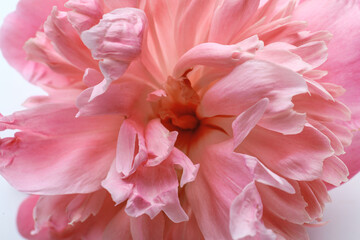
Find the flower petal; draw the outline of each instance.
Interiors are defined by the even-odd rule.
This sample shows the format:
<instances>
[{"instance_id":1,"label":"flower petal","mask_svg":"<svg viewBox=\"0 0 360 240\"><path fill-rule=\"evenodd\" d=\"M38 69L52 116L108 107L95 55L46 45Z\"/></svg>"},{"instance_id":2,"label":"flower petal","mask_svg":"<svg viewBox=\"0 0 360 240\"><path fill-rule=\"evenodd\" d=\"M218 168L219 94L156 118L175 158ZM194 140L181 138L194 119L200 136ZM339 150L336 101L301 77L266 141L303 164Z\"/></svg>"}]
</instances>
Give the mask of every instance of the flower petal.
<instances>
[{"instance_id":1,"label":"flower petal","mask_svg":"<svg viewBox=\"0 0 360 240\"><path fill-rule=\"evenodd\" d=\"M270 230L265 228L265 227L261 221L262 213L262 204L260 196L257 190L254 182L248 184L238 196L234 200L231 205L230 212L230 231L233 239L246 239L246 237L253 237L257 236L259 239L268 240L276 240L276 235Z\"/></svg>"},{"instance_id":2,"label":"flower petal","mask_svg":"<svg viewBox=\"0 0 360 240\"><path fill-rule=\"evenodd\" d=\"M330 71L324 79L326 81L341 85L348 91L339 99L349 106L353 113L352 118L355 120L360 118L360 93L358 90L360 87L358 79L360 78L360 70L357 63L360 58L360 51L354 51L360 44L359 32L360 24L360 16L359 1L345 1L331 0L324 2L320 2L316 0L303 0L294 13L294 18L308 21L309 29L313 31L322 30L327 30L333 34L333 38L328 45L328 60L322 65L322 69ZM352 41L344 41L344 36Z\"/></svg>"},{"instance_id":3,"label":"flower petal","mask_svg":"<svg viewBox=\"0 0 360 240\"><path fill-rule=\"evenodd\" d=\"M255 13L258 8L260 0L225 0L215 11L213 16L210 30L209 35L209 41L221 43L225 44L229 44L233 39L238 32L244 27ZM241 18L238 17L241 16Z\"/></svg>"},{"instance_id":4,"label":"flower petal","mask_svg":"<svg viewBox=\"0 0 360 240\"><path fill-rule=\"evenodd\" d=\"M155 166L159 164L167 158L173 150L178 134L176 131L169 132L165 127L161 124L160 119L154 119L148 123L145 132L145 136L147 149L149 158L146 164L148 166Z\"/></svg>"},{"instance_id":5,"label":"flower petal","mask_svg":"<svg viewBox=\"0 0 360 240\"><path fill-rule=\"evenodd\" d=\"M103 15L103 17L98 24L88 30L81 33L81 38L85 45L90 49L94 59L101 60L99 64L102 72L105 78L102 83L99 84L94 87L90 100L104 93L112 81L116 80L124 74L128 67L131 61L140 55L142 46L142 41L147 22L146 14L141 10L133 8L120 8Z\"/></svg>"},{"instance_id":6,"label":"flower petal","mask_svg":"<svg viewBox=\"0 0 360 240\"><path fill-rule=\"evenodd\" d=\"M212 117L218 115L237 115L244 111L251 106L263 98L269 98L269 103L266 111L264 117L271 119L273 117L279 120L284 119L283 123L289 122L283 130L280 125L275 125L274 130L278 130L285 133L295 133L300 131L305 123L304 115L295 113L292 110L293 104L291 100L293 96L307 91L306 82L297 74L292 71L270 63L256 60L250 60L237 67L227 76L216 83L205 93L197 110L197 114L203 118ZM271 126L271 124L267 124L265 119L266 128ZM232 104L235 102L239 104Z\"/></svg>"},{"instance_id":7,"label":"flower petal","mask_svg":"<svg viewBox=\"0 0 360 240\"><path fill-rule=\"evenodd\" d=\"M310 126L305 126L301 133L294 135L285 135L267 130L259 127L255 127L248 136L236 150L256 157L270 169L276 173L288 178L298 180L313 180L320 177L322 172L323 161L334 153L327 138L322 133Z\"/></svg>"},{"instance_id":8,"label":"flower petal","mask_svg":"<svg viewBox=\"0 0 360 240\"><path fill-rule=\"evenodd\" d=\"M122 117L89 117L78 119L74 118L77 110L73 105L60 104L46 104L36 108L16 113L10 117L2 117L0 125L8 129L20 129L21 132L16 133L14 138L0 139L1 165L0 172L10 183L19 190L33 193L46 194L57 194L86 193L99 189L101 180L105 178L115 154L113 150L115 146L116 134L122 121ZM93 168L98 170L94 175ZM26 169L25 173L22 169Z\"/></svg>"},{"instance_id":9,"label":"flower petal","mask_svg":"<svg viewBox=\"0 0 360 240\"><path fill-rule=\"evenodd\" d=\"M4 57L6 58L10 65L16 69L29 81L36 84L45 84L53 86L65 86L69 80L65 77L55 73L48 67L40 63L29 61L23 48L24 45L27 40L35 36L37 31L39 30L46 19L51 12L53 6L57 6L62 10L65 0L44 1L40 0L23 0L19 2L16 11L11 14L6 18L2 27L1 26L0 47Z\"/></svg>"}]
</instances>

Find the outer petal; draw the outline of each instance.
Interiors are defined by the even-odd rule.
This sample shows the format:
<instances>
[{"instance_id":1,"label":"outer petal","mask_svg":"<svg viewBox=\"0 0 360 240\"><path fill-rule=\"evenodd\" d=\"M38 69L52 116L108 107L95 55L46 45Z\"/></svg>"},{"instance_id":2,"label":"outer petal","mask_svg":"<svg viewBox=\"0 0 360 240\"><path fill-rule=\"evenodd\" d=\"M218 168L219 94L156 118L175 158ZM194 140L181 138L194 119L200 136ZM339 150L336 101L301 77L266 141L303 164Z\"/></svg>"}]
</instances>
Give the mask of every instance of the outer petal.
<instances>
[{"instance_id":1,"label":"outer petal","mask_svg":"<svg viewBox=\"0 0 360 240\"><path fill-rule=\"evenodd\" d=\"M327 30L333 34L333 38L328 45L328 60L322 65L322 69L330 71L324 80L341 85L346 89L346 93L340 98L352 111L354 120L360 119L360 80L360 69L357 64L360 58L360 52L353 49L358 49L360 42L359 32L360 26L360 9L358 0L350 1L331 0L327 1L305 0L298 7L294 13L295 18L308 21L309 29L313 31L322 30ZM345 35L349 41L343 39Z\"/></svg>"},{"instance_id":2,"label":"outer petal","mask_svg":"<svg viewBox=\"0 0 360 240\"><path fill-rule=\"evenodd\" d=\"M355 134L354 132L354 137L351 145L345 148L345 150L346 154L339 157L346 164L348 169L349 169L349 175L348 177L349 179L360 171L360 158L359 160L360 152L360 132L356 132Z\"/></svg>"},{"instance_id":3,"label":"outer petal","mask_svg":"<svg viewBox=\"0 0 360 240\"><path fill-rule=\"evenodd\" d=\"M46 104L40 107L16 113L9 117L3 117L0 121L0 129L20 129L21 132L16 133L14 138L0 139L1 158L0 169L1 174L15 187L19 190L33 193L52 194L87 193L96 190L100 187L101 180L105 178L115 154L113 150L115 146L116 134L122 121L122 117L90 117L75 119L77 109L71 105L61 104Z\"/></svg>"},{"instance_id":4,"label":"outer petal","mask_svg":"<svg viewBox=\"0 0 360 240\"><path fill-rule=\"evenodd\" d=\"M4 56L12 66L16 69L30 82L41 84L45 83L56 86L61 86L66 85L68 80L62 76L55 73L46 66L42 64L27 60L26 54L23 48L24 45L27 40L35 36L37 31L41 29L42 25L52 10L53 6L58 6L61 10L66 0L43 1L41 0L23 0L19 2L16 11L7 17L1 29L0 42L0 47Z\"/></svg>"}]
</instances>

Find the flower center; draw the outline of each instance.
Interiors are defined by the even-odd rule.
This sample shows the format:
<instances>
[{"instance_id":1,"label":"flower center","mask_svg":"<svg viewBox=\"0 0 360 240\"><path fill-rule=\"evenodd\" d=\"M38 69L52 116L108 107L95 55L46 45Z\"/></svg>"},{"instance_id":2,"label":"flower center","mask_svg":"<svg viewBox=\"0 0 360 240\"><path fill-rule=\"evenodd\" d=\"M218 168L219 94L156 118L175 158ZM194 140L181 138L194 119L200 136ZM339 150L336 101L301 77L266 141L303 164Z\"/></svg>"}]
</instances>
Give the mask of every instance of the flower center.
<instances>
[{"instance_id":1,"label":"flower center","mask_svg":"<svg viewBox=\"0 0 360 240\"><path fill-rule=\"evenodd\" d=\"M174 79L173 77L168 77L168 79L164 86L165 95L159 100L158 104L158 108L157 112L163 123L168 129L175 130L193 130L197 128L199 124L199 121L196 115L196 108L200 101L200 99L198 95L191 86L189 79L185 77L182 77L178 79Z\"/></svg>"}]
</instances>

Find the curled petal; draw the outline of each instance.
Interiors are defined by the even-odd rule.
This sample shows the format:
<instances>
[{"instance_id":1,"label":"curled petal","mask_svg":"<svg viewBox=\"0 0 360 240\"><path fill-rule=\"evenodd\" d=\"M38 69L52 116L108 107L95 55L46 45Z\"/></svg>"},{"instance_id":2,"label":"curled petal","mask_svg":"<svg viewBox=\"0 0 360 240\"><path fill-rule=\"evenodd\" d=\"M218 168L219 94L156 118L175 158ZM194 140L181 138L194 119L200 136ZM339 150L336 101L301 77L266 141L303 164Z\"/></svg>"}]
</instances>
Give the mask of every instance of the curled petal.
<instances>
[{"instance_id":1,"label":"curled petal","mask_svg":"<svg viewBox=\"0 0 360 240\"><path fill-rule=\"evenodd\" d=\"M181 77L187 70L192 68L197 65L202 65L214 67L227 67L225 68L233 67L253 58L254 52L262 46L262 41L261 43L256 35L252 37L241 42L237 44L231 45L224 45L216 43L206 43L200 44L191 49L182 56L177 63L174 69L173 76L176 78Z\"/></svg>"},{"instance_id":2,"label":"curled petal","mask_svg":"<svg viewBox=\"0 0 360 240\"><path fill-rule=\"evenodd\" d=\"M81 33L81 38L85 45L90 49L92 54L95 59L100 60L100 68L105 78L102 83L99 84L94 87L90 100L104 93L112 81L116 80L124 74L128 67L131 61L140 55L142 46L143 35L146 27L147 21L146 17L143 11L135 8L120 8L104 15L98 24L88 30Z\"/></svg>"},{"instance_id":3,"label":"curled petal","mask_svg":"<svg viewBox=\"0 0 360 240\"><path fill-rule=\"evenodd\" d=\"M234 200L231 205L230 212L230 231L233 239L246 239L246 237L257 237L264 240L273 240L277 239L275 233L271 230L267 229L264 225L261 220L262 216L262 205L261 198L257 190L254 182L247 185L243 190Z\"/></svg>"}]
</instances>

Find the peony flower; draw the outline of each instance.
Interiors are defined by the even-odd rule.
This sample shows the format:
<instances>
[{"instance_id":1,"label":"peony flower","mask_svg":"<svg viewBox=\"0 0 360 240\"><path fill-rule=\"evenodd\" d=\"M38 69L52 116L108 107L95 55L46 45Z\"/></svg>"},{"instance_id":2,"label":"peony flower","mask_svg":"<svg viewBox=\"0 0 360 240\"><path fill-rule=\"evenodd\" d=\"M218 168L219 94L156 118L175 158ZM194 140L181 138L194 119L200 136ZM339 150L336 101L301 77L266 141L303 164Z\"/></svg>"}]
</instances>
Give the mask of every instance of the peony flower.
<instances>
[{"instance_id":1,"label":"peony flower","mask_svg":"<svg viewBox=\"0 0 360 240\"><path fill-rule=\"evenodd\" d=\"M325 203L329 202L328 190L343 183L359 171L360 111L358 52L359 2L330 0L325 3L318 0L291 1L259 0L190 1L100 0L21 0L16 11L8 16L2 28L1 47L4 57L29 81L45 90L49 96L33 97L26 101L27 110L0 117L0 130L11 129L19 130L13 137L0 140L0 172L16 189L32 194L20 207L18 217L19 232L28 239L300 239L309 239L304 226L320 225Z\"/></svg>"}]
</instances>

